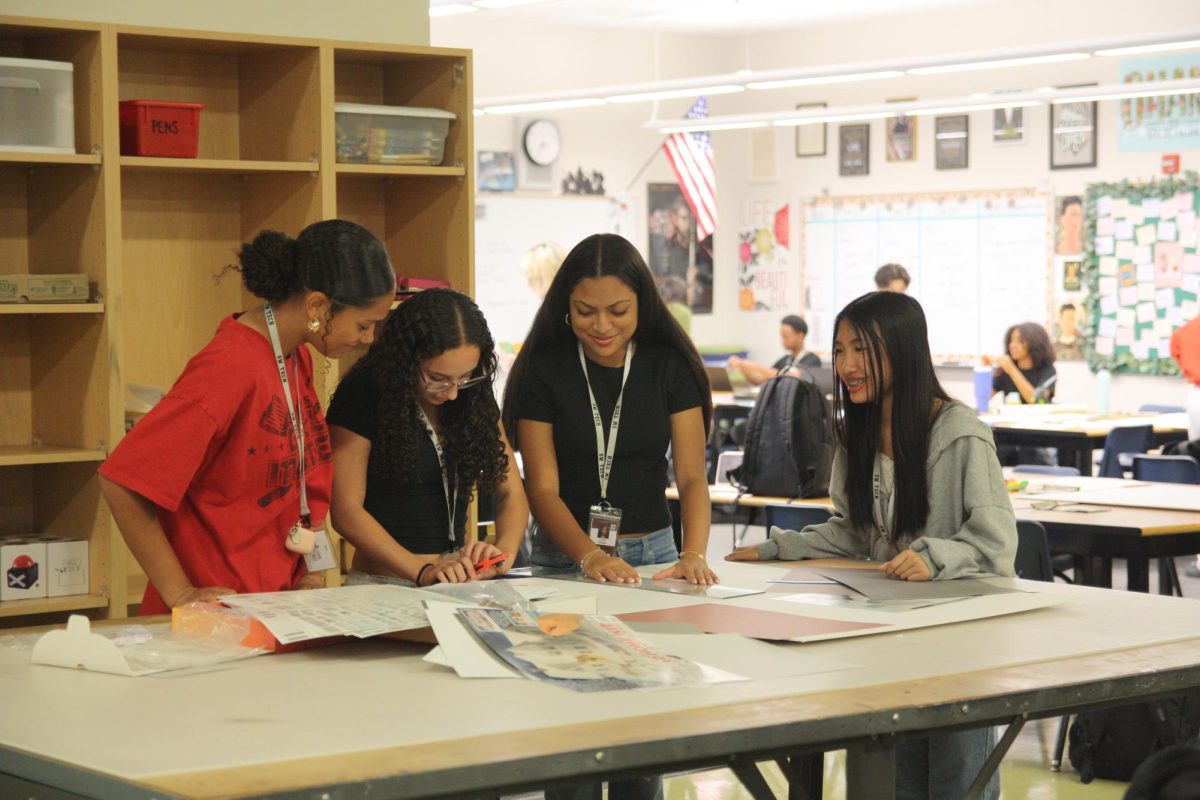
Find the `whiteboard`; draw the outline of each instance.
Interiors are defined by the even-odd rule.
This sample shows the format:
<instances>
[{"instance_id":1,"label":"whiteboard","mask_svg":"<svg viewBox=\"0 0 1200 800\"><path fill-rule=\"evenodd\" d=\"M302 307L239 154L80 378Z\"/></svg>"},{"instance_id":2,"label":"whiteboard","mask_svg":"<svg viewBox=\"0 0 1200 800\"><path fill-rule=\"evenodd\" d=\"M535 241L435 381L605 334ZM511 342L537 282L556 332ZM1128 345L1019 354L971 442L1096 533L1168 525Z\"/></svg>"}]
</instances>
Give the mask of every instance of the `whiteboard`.
<instances>
[{"instance_id":1,"label":"whiteboard","mask_svg":"<svg viewBox=\"0 0 1200 800\"><path fill-rule=\"evenodd\" d=\"M931 351L937 363L973 363L979 354L1001 354L1004 333L1010 325L1028 321L1046 324L1051 319L1053 264L1053 206L1051 194L1032 190L995 191L815 199L801 203L802 278L805 288L810 348L827 351L832 347L833 321L838 311L857 296L875 289L874 272L888 262L903 264L913 278L908 293L920 301L927 318Z\"/></svg>"},{"instance_id":2,"label":"whiteboard","mask_svg":"<svg viewBox=\"0 0 1200 800\"><path fill-rule=\"evenodd\" d=\"M475 298L486 318L494 339L499 343L518 343L524 340L540 301L529 287L520 266L521 257L532 247L542 242L556 241L567 251L588 235L604 232L622 233L629 239L629 211L624 204L600 196L566 197L525 197L498 195L476 197L475 254Z\"/></svg>"}]
</instances>

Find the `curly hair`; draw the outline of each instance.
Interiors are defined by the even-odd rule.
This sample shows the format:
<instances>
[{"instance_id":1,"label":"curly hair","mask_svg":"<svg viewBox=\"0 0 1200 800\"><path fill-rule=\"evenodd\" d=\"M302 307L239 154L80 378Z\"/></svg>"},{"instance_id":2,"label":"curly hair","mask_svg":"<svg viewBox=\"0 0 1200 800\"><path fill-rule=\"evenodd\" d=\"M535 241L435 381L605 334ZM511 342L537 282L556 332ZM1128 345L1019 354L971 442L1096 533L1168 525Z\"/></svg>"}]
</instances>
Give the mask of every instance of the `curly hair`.
<instances>
[{"instance_id":1,"label":"curly hair","mask_svg":"<svg viewBox=\"0 0 1200 800\"><path fill-rule=\"evenodd\" d=\"M1008 347L1014 331L1019 331L1035 368L1055 362L1054 350L1045 328L1040 324L1033 322L1026 322L1011 326L1005 332L1002 352L1008 353Z\"/></svg>"},{"instance_id":2,"label":"curly hair","mask_svg":"<svg viewBox=\"0 0 1200 800\"><path fill-rule=\"evenodd\" d=\"M422 363L457 347L476 346L481 358L474 374L486 376L485 381L460 391L457 397L440 406L441 427L448 469L460 491L493 486L506 475L508 464L504 446L499 434L499 411L492 389L497 369L493 338L478 306L467 295L448 289L429 289L402 303L389 317L369 351L350 371L367 370L378 392L377 433L371 452L371 468L381 468L401 483L412 477L421 439L428 436L417 413Z\"/></svg>"}]
</instances>

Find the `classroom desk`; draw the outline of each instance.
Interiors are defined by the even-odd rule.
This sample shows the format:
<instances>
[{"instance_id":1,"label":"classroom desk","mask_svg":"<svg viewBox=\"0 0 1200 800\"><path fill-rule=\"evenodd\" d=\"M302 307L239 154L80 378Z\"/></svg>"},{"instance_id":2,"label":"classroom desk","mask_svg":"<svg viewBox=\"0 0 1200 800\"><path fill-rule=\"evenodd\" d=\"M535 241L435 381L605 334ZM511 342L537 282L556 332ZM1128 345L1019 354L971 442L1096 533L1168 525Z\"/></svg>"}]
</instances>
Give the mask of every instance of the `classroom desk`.
<instances>
[{"instance_id":1,"label":"classroom desk","mask_svg":"<svg viewBox=\"0 0 1200 800\"><path fill-rule=\"evenodd\" d=\"M1018 519L1038 520L1046 529L1050 550L1071 554L1075 559L1076 579L1084 585L1108 588L1112 587L1112 563L1114 558L1126 559L1129 591L1149 592L1149 565L1156 558L1200 554L1200 511L1184 511L1108 506L1103 511L1092 513L1033 509L1028 504L1037 497L1013 495L1014 511ZM770 505L817 505L832 508L832 501L828 497L803 499L738 495L736 490L709 488L712 505L736 505L754 510ZM675 487L668 487L666 494L675 521L679 520L678 493ZM1167 576L1159 575L1160 594L1171 594ZM1021 473L1022 478L1035 476Z\"/></svg>"},{"instance_id":2,"label":"classroom desk","mask_svg":"<svg viewBox=\"0 0 1200 800\"><path fill-rule=\"evenodd\" d=\"M1051 414L1044 417L1030 416L1009 420L1000 415L984 415L983 419L991 426L996 447L1006 445L1015 446L1053 447L1058 449L1058 464L1077 468L1084 477L1092 474L1092 450L1103 448L1109 432L1118 425L1143 424L1154 424L1154 445L1159 446L1187 438L1186 421L1178 414L1146 415L1118 415L1084 419L1071 415L1058 420Z\"/></svg>"},{"instance_id":3,"label":"classroom desk","mask_svg":"<svg viewBox=\"0 0 1200 800\"><path fill-rule=\"evenodd\" d=\"M1200 640L1193 601L1046 583L1016 584L1062 598L1056 607L971 622L818 643L777 645L785 658L816 656L850 662L852 669L715 685L707 688L586 694L527 680L467 680L421 661L427 645L376 639L232 663L225 669L169 677L127 678L31 664L26 650L0 648L0 795L115 798L214 797L460 798L489 796L604 776L730 765L757 797L770 797L754 761L846 747L849 797L891 798L895 744L904 737L983 724L1009 724L1008 743L1026 720L1200 687ZM602 614L704 602L689 597L617 587L554 582L565 593L595 593ZM761 565L724 563L718 567L727 585L751 585L769 573Z\"/></svg>"}]
</instances>

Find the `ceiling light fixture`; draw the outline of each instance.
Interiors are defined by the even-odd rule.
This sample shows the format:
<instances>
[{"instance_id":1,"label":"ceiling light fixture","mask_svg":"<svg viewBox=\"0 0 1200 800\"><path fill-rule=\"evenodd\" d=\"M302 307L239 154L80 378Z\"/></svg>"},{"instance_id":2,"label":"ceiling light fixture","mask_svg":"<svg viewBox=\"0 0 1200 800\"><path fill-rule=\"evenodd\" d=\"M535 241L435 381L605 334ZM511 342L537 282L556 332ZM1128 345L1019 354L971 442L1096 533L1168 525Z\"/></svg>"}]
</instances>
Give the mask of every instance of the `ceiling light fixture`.
<instances>
[{"instance_id":1,"label":"ceiling light fixture","mask_svg":"<svg viewBox=\"0 0 1200 800\"><path fill-rule=\"evenodd\" d=\"M683 97L695 97L699 95L717 95L743 92L746 88L737 84L720 85L695 88L671 89L609 96L604 98L607 102L616 104Z\"/></svg>"},{"instance_id":2,"label":"ceiling light fixture","mask_svg":"<svg viewBox=\"0 0 1200 800\"><path fill-rule=\"evenodd\" d=\"M1200 48L1200 38L1195 40L1168 42L1153 44L1111 48L1096 50L1094 55L1105 57L1171 51Z\"/></svg>"},{"instance_id":3,"label":"ceiling light fixture","mask_svg":"<svg viewBox=\"0 0 1200 800\"><path fill-rule=\"evenodd\" d=\"M490 9L502 9L544 3L551 0L474 0L473 4L479 8Z\"/></svg>"},{"instance_id":4,"label":"ceiling light fixture","mask_svg":"<svg viewBox=\"0 0 1200 800\"><path fill-rule=\"evenodd\" d=\"M921 116L1031 107L1055 103L1084 102L1096 100L1119 100L1133 97L1164 96L1200 93L1200 77L1173 81L1156 82L1152 88L1143 85L1135 89L1124 83L1107 85L1031 91L993 95L988 99L962 97L851 106L840 108L816 108L808 110L790 110L710 117L705 120L683 121L652 120L644 124L644 128L666 132L721 130L737 127L760 127L756 123L787 127L837 122L846 122L895 117L900 115Z\"/></svg>"},{"instance_id":5,"label":"ceiling light fixture","mask_svg":"<svg viewBox=\"0 0 1200 800\"><path fill-rule=\"evenodd\" d=\"M740 86L757 90L818 86L899 78L905 75L926 75L1024 66L1084 59L1091 53L1118 54L1141 48L1136 52L1152 52L1147 48L1180 49L1193 43L1200 47L1200 28L1167 33L1065 42L1031 47L1008 48L968 53L952 53L939 56L755 71L741 70L728 74L700 76L558 91L476 98L476 106L495 114L498 107L523 106L529 103L589 99L583 106L597 105L595 98L623 98L619 102L700 95L711 87Z\"/></svg>"},{"instance_id":6,"label":"ceiling light fixture","mask_svg":"<svg viewBox=\"0 0 1200 800\"><path fill-rule=\"evenodd\" d=\"M746 88L754 90L765 90L803 86L820 85L866 81L902 77L905 73L900 70L883 70L849 74L835 74L831 75L772 80L758 80L746 83Z\"/></svg>"},{"instance_id":7,"label":"ceiling light fixture","mask_svg":"<svg viewBox=\"0 0 1200 800\"><path fill-rule=\"evenodd\" d=\"M908 74L915 75L928 75L1011 67L1071 61L1089 59L1090 55L1085 52L1067 52L1026 57L965 62L954 64L944 64L922 67L915 67L907 70Z\"/></svg>"}]
</instances>

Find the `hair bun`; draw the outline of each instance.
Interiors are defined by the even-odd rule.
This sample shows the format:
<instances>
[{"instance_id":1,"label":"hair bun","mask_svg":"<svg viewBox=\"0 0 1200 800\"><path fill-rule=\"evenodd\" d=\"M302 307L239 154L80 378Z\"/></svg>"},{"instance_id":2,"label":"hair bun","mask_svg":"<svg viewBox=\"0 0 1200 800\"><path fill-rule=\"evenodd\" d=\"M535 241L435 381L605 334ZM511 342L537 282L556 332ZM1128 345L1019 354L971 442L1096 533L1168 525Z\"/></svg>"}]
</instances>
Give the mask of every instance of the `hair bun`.
<instances>
[{"instance_id":1,"label":"hair bun","mask_svg":"<svg viewBox=\"0 0 1200 800\"><path fill-rule=\"evenodd\" d=\"M242 245L238 256L244 284L252 294L269 302L279 302L299 291L297 246L296 241L278 231L263 231L257 235L251 243Z\"/></svg>"}]
</instances>

